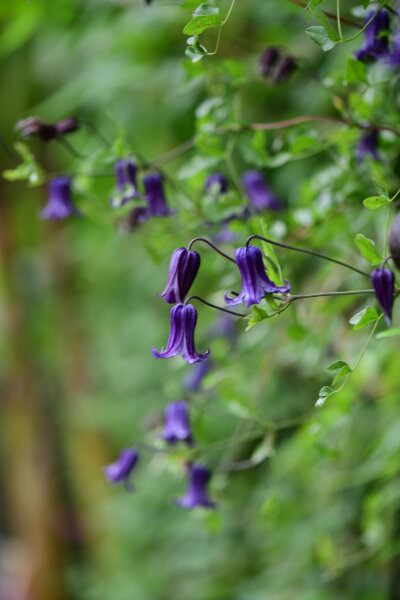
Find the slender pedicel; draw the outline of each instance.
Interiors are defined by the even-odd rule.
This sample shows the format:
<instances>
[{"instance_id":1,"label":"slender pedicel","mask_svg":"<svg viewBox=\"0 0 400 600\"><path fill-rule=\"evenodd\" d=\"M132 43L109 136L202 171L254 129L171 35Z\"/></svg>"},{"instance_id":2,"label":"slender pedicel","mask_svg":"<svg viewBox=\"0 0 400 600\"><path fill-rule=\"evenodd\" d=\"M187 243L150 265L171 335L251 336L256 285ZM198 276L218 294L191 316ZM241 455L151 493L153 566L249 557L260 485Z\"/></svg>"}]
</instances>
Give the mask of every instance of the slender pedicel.
<instances>
[{"instance_id":1,"label":"slender pedicel","mask_svg":"<svg viewBox=\"0 0 400 600\"><path fill-rule=\"evenodd\" d=\"M342 261L332 258L320 253L280 243L266 238L261 236L255 235L251 235L246 241L246 247L249 246L252 239L258 239L279 247L315 256L337 264L352 270L368 278L371 276L367 273Z\"/></svg>"},{"instance_id":2,"label":"slender pedicel","mask_svg":"<svg viewBox=\"0 0 400 600\"><path fill-rule=\"evenodd\" d=\"M61 137L57 137L53 139L55 141L62 145L66 149L76 158L83 159L87 158L87 156L80 153L74 149L72 145L63 138Z\"/></svg>"},{"instance_id":3,"label":"slender pedicel","mask_svg":"<svg viewBox=\"0 0 400 600\"><path fill-rule=\"evenodd\" d=\"M367 289L365 290L339 291L333 292L322 292L309 294L299 295L291 295L287 296L286 301L291 302L295 300L302 299L318 297L333 296L338 296L353 295L362 294L375 293L374 289Z\"/></svg>"},{"instance_id":4,"label":"slender pedicel","mask_svg":"<svg viewBox=\"0 0 400 600\"><path fill-rule=\"evenodd\" d=\"M111 145L110 143L100 131L92 122L85 119L79 119L79 123L87 126L88 128L92 130L92 131L105 146L110 147Z\"/></svg>"},{"instance_id":5,"label":"slender pedicel","mask_svg":"<svg viewBox=\"0 0 400 600\"><path fill-rule=\"evenodd\" d=\"M188 245L188 251L190 251L193 244L196 242L200 241L207 244L215 251L227 259L236 264L236 261L232 258L220 250L211 242L205 238L199 237L192 239Z\"/></svg>"},{"instance_id":6,"label":"slender pedicel","mask_svg":"<svg viewBox=\"0 0 400 600\"><path fill-rule=\"evenodd\" d=\"M249 316L243 313L238 313L215 305L206 301L200 297L195 295L193 295L188 298L185 302L185 304L189 303L191 300L195 299L210 307L229 314L234 315L234 316L243 318Z\"/></svg>"}]
</instances>

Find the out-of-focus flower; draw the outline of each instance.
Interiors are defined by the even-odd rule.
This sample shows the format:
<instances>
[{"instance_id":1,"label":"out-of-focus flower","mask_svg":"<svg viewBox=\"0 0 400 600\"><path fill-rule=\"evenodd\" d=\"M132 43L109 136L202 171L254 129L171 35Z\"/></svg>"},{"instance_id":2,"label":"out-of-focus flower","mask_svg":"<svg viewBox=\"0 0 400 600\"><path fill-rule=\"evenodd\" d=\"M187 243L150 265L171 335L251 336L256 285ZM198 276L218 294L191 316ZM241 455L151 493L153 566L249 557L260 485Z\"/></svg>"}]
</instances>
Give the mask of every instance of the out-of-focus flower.
<instances>
[{"instance_id":1,"label":"out-of-focus flower","mask_svg":"<svg viewBox=\"0 0 400 600\"><path fill-rule=\"evenodd\" d=\"M103 468L103 471L107 479L112 483L117 484L122 482L128 491L132 491L133 489L130 480L130 476L139 458L139 454L134 449L126 448L121 451L119 458L113 463Z\"/></svg>"},{"instance_id":2,"label":"out-of-focus flower","mask_svg":"<svg viewBox=\"0 0 400 600\"><path fill-rule=\"evenodd\" d=\"M371 22L366 28L364 33L365 39L363 47L355 53L354 57L361 61L370 60L376 60L380 58L388 56L390 17L388 12L382 9L378 14L373 10L368 12L365 18L364 24L368 23L373 16L376 15Z\"/></svg>"},{"instance_id":3,"label":"out-of-focus flower","mask_svg":"<svg viewBox=\"0 0 400 600\"><path fill-rule=\"evenodd\" d=\"M185 361L189 364L198 362L207 358L210 352L210 350L202 354L196 351L194 343L194 332L197 319L197 312L194 306L190 304L185 305L178 304L171 308L170 319L170 333L167 347L159 352L153 347L152 352L155 358L170 358L180 354Z\"/></svg>"},{"instance_id":4,"label":"out-of-focus flower","mask_svg":"<svg viewBox=\"0 0 400 600\"><path fill-rule=\"evenodd\" d=\"M182 384L185 389L190 392L196 392L200 389L202 382L204 378L210 370L212 363L210 359L208 359L197 363L190 367L189 371L183 379Z\"/></svg>"},{"instance_id":5,"label":"out-of-focus flower","mask_svg":"<svg viewBox=\"0 0 400 600\"><path fill-rule=\"evenodd\" d=\"M79 129L80 125L79 121L74 117L68 117L59 121L55 124L55 128L58 136L60 136L77 131Z\"/></svg>"},{"instance_id":6,"label":"out-of-focus flower","mask_svg":"<svg viewBox=\"0 0 400 600\"><path fill-rule=\"evenodd\" d=\"M183 498L174 501L180 506L187 509L192 509L199 506L206 508L215 508L217 504L211 501L208 495L208 485L211 477L211 473L205 466L199 465L189 465L189 480L187 490Z\"/></svg>"},{"instance_id":7,"label":"out-of-focus flower","mask_svg":"<svg viewBox=\"0 0 400 600\"><path fill-rule=\"evenodd\" d=\"M153 173L145 176L143 180L145 189L145 196L148 204L147 213L148 217L161 217L170 215L175 212L170 210L167 204L163 187L163 179L161 174L157 173Z\"/></svg>"},{"instance_id":8,"label":"out-of-focus flower","mask_svg":"<svg viewBox=\"0 0 400 600\"><path fill-rule=\"evenodd\" d=\"M242 182L248 197L253 207L258 211L268 209L278 211L282 209L282 205L270 189L267 184L262 173L257 170L251 170L244 173L242 177Z\"/></svg>"},{"instance_id":9,"label":"out-of-focus flower","mask_svg":"<svg viewBox=\"0 0 400 600\"><path fill-rule=\"evenodd\" d=\"M376 269L372 272L371 277L372 284L374 288L377 300L384 315L385 319L389 326L391 325L393 304L394 300L394 293L395 289L394 284L394 274L390 269L385 268L381 269Z\"/></svg>"},{"instance_id":10,"label":"out-of-focus flower","mask_svg":"<svg viewBox=\"0 0 400 600\"><path fill-rule=\"evenodd\" d=\"M286 293L290 291L290 283L285 280L287 285L283 286L278 286L268 278L266 274L261 251L257 246L239 247L235 253L235 257L242 279L242 285L240 294L236 297L232 299L228 297L226 292L224 297L227 305L236 305L245 302L248 308L253 304L258 304L266 293Z\"/></svg>"},{"instance_id":11,"label":"out-of-focus flower","mask_svg":"<svg viewBox=\"0 0 400 600\"><path fill-rule=\"evenodd\" d=\"M58 136L55 126L49 123L45 122L41 120L36 117L29 117L25 119L18 121L14 129L19 132L21 136L27 138L37 136L46 142Z\"/></svg>"},{"instance_id":12,"label":"out-of-focus flower","mask_svg":"<svg viewBox=\"0 0 400 600\"><path fill-rule=\"evenodd\" d=\"M188 404L184 401L177 401L167 404L165 411L165 425L163 437L169 444L176 444L177 442L184 441L189 445L193 445L193 440L189 417L189 409Z\"/></svg>"},{"instance_id":13,"label":"out-of-focus flower","mask_svg":"<svg viewBox=\"0 0 400 600\"><path fill-rule=\"evenodd\" d=\"M268 47L262 54L260 58L258 67L261 75L269 79L270 83L277 84L283 84L297 68L297 62L292 56L283 54L281 52L278 48L272 47Z\"/></svg>"},{"instance_id":14,"label":"out-of-focus flower","mask_svg":"<svg viewBox=\"0 0 400 600\"><path fill-rule=\"evenodd\" d=\"M122 199L112 199L112 205L116 208L122 206L134 198L139 196L136 179L137 168L134 162L130 159L120 159L115 164L115 171L118 193L123 196ZM125 194L126 186L131 186L131 191L126 196Z\"/></svg>"},{"instance_id":15,"label":"out-of-focus flower","mask_svg":"<svg viewBox=\"0 0 400 600\"><path fill-rule=\"evenodd\" d=\"M374 160L379 161L379 156L377 151L378 143L378 130L373 130L368 133L364 135L359 139L356 150L356 158L359 163L363 160L365 156L370 155Z\"/></svg>"},{"instance_id":16,"label":"out-of-focus flower","mask_svg":"<svg viewBox=\"0 0 400 600\"><path fill-rule=\"evenodd\" d=\"M393 258L393 260L399 270L400 268L400 213L398 213L395 218L393 222L390 230L388 239L390 252Z\"/></svg>"},{"instance_id":17,"label":"out-of-focus flower","mask_svg":"<svg viewBox=\"0 0 400 600\"><path fill-rule=\"evenodd\" d=\"M57 220L66 218L72 216L78 216L79 213L73 204L71 194L70 179L67 177L58 177L51 180L48 187L48 198L47 203L40 216L45 220Z\"/></svg>"},{"instance_id":18,"label":"out-of-focus flower","mask_svg":"<svg viewBox=\"0 0 400 600\"><path fill-rule=\"evenodd\" d=\"M272 76L273 82L277 84L281 84L287 81L291 74L296 70L297 66L296 60L290 56L285 56L281 58L273 71Z\"/></svg>"},{"instance_id":19,"label":"out-of-focus flower","mask_svg":"<svg viewBox=\"0 0 400 600\"><path fill-rule=\"evenodd\" d=\"M205 188L207 192L215 190L219 194L223 194L227 192L228 188L228 183L227 179L225 175L221 173L215 173L210 175L207 179L205 183Z\"/></svg>"},{"instance_id":20,"label":"out-of-focus flower","mask_svg":"<svg viewBox=\"0 0 400 600\"><path fill-rule=\"evenodd\" d=\"M195 251L189 251L182 247L173 252L170 263L167 283L165 288L162 293L157 297L165 297L165 301L172 304L184 302L186 296L197 274L200 264L200 255Z\"/></svg>"},{"instance_id":21,"label":"out-of-focus flower","mask_svg":"<svg viewBox=\"0 0 400 600\"><path fill-rule=\"evenodd\" d=\"M275 66L278 61L280 57L280 52L278 48L274 47L267 47L261 55L259 61L258 67L259 71L262 76L266 77L270 75L273 67Z\"/></svg>"}]
</instances>

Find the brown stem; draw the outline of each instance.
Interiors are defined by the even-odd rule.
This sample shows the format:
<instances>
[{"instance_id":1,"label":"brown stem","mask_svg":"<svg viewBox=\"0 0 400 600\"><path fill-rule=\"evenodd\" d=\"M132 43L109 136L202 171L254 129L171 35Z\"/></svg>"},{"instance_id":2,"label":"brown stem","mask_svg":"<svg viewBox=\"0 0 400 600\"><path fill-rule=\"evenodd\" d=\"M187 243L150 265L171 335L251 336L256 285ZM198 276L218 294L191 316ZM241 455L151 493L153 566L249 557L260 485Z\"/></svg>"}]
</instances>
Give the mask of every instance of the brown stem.
<instances>
[{"instance_id":1,"label":"brown stem","mask_svg":"<svg viewBox=\"0 0 400 600\"><path fill-rule=\"evenodd\" d=\"M348 24L359 29L362 29L363 25L360 24L352 20L345 17L340 16L340 21L344 23ZM309 4L300 0L288 0L292 3L302 7L307 8L308 5ZM333 13L331 13L327 11L320 11L324 14L329 18L336 21L337 19L337 15Z\"/></svg>"}]
</instances>

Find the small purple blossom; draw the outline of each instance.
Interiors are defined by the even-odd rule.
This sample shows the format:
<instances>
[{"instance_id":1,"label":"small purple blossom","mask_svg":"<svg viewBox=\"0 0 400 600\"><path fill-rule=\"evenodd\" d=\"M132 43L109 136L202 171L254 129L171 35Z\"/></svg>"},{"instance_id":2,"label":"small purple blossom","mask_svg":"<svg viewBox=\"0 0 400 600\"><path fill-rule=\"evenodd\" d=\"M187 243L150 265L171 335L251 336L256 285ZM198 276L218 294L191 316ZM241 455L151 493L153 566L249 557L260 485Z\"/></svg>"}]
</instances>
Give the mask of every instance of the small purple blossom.
<instances>
[{"instance_id":1,"label":"small purple blossom","mask_svg":"<svg viewBox=\"0 0 400 600\"><path fill-rule=\"evenodd\" d=\"M117 189L120 195L123 195L122 199L113 199L111 204L115 207L118 207L122 206L134 198L138 197L139 195L137 188L136 176L137 172L137 167L131 159L120 159L115 164L115 172L117 185ZM134 189L129 194L125 195L126 186L130 186Z\"/></svg>"},{"instance_id":2,"label":"small purple blossom","mask_svg":"<svg viewBox=\"0 0 400 600\"><path fill-rule=\"evenodd\" d=\"M209 497L207 488L211 475L210 471L204 466L200 465L189 465L189 480L187 490L183 498L176 500L175 503L180 506L187 509L192 509L199 506L206 508L216 508L216 503L212 502Z\"/></svg>"},{"instance_id":3,"label":"small purple blossom","mask_svg":"<svg viewBox=\"0 0 400 600\"><path fill-rule=\"evenodd\" d=\"M41 219L46 220L57 220L66 218L72 216L77 216L79 213L73 204L71 194L70 179L67 177L58 177L51 180L48 187L48 198L47 203L40 215Z\"/></svg>"},{"instance_id":4,"label":"small purple blossom","mask_svg":"<svg viewBox=\"0 0 400 600\"><path fill-rule=\"evenodd\" d=\"M389 326L391 325L395 286L394 285L394 275L392 271L386 268L380 269L379 268L372 271L371 278L377 300L384 315L385 319Z\"/></svg>"},{"instance_id":5,"label":"small purple blossom","mask_svg":"<svg viewBox=\"0 0 400 600\"><path fill-rule=\"evenodd\" d=\"M129 448L124 448L121 452L118 459L113 463L107 466L103 467L103 471L107 479L112 483L117 484L122 482L128 491L132 491L133 489L129 480L131 474L139 458L139 454L134 450Z\"/></svg>"},{"instance_id":6,"label":"small purple blossom","mask_svg":"<svg viewBox=\"0 0 400 600\"><path fill-rule=\"evenodd\" d=\"M266 274L261 251L257 246L239 247L235 253L235 259L239 269L242 279L242 285L240 294L233 299L229 298L226 292L224 297L226 304L233 306L245 302L248 308L253 304L258 304L266 293L286 293L290 291L290 283L285 279L287 285L283 286L278 286L268 278Z\"/></svg>"},{"instance_id":7,"label":"small purple blossom","mask_svg":"<svg viewBox=\"0 0 400 600\"><path fill-rule=\"evenodd\" d=\"M163 178L161 174L157 173L153 173L145 176L143 181L145 189L145 194L148 205L147 212L148 217L161 217L173 214L173 211L170 210L167 204L163 187Z\"/></svg>"},{"instance_id":8,"label":"small purple blossom","mask_svg":"<svg viewBox=\"0 0 400 600\"><path fill-rule=\"evenodd\" d=\"M80 122L74 117L68 117L56 122L55 127L57 135L60 136L77 131L80 126Z\"/></svg>"},{"instance_id":9,"label":"small purple blossom","mask_svg":"<svg viewBox=\"0 0 400 600\"><path fill-rule=\"evenodd\" d=\"M219 194L223 194L227 192L228 188L228 183L227 179L225 175L221 173L215 173L210 175L207 179L205 183L205 188L207 192L213 191L215 189Z\"/></svg>"},{"instance_id":10,"label":"small purple blossom","mask_svg":"<svg viewBox=\"0 0 400 600\"><path fill-rule=\"evenodd\" d=\"M152 351L154 358L169 358L174 357L180 354L185 361L189 364L198 362L207 358L211 350L208 350L202 354L196 351L194 343L194 332L197 319L197 312L194 306L190 304L185 305L178 304L171 308L170 319L170 333L167 347L159 352L153 347Z\"/></svg>"},{"instance_id":11,"label":"small purple blossom","mask_svg":"<svg viewBox=\"0 0 400 600\"><path fill-rule=\"evenodd\" d=\"M251 203L256 210L259 211L267 209L278 211L282 209L282 205L270 189L267 184L262 173L257 170L251 170L244 173L242 177L242 182L248 197Z\"/></svg>"},{"instance_id":12,"label":"small purple blossom","mask_svg":"<svg viewBox=\"0 0 400 600\"><path fill-rule=\"evenodd\" d=\"M367 13L364 21L364 25L370 21L372 17L374 17L370 24L366 28L364 33L365 39L363 47L354 54L355 58L361 61L370 60L377 60L388 55L388 51L390 20L390 16L388 12L382 9L378 14L373 10Z\"/></svg>"},{"instance_id":13,"label":"small purple blossom","mask_svg":"<svg viewBox=\"0 0 400 600\"><path fill-rule=\"evenodd\" d=\"M268 47L261 55L259 61L258 68L261 75L267 78L271 73L272 68L275 66L280 56L280 52L278 48L274 47Z\"/></svg>"},{"instance_id":14,"label":"small purple blossom","mask_svg":"<svg viewBox=\"0 0 400 600\"><path fill-rule=\"evenodd\" d=\"M284 56L278 63L273 72L272 79L275 84L281 84L285 82L296 69L297 65L296 61L293 57L289 56Z\"/></svg>"},{"instance_id":15,"label":"small purple blossom","mask_svg":"<svg viewBox=\"0 0 400 600\"><path fill-rule=\"evenodd\" d=\"M191 366L189 371L183 379L182 384L185 389L190 392L196 392L200 389L202 382L204 378L210 370L212 363L210 359L208 359L197 363Z\"/></svg>"},{"instance_id":16,"label":"small purple blossom","mask_svg":"<svg viewBox=\"0 0 400 600\"><path fill-rule=\"evenodd\" d=\"M165 297L165 301L172 304L184 302L186 296L197 274L200 264L200 255L195 251L189 251L182 247L173 252L170 263L167 283L165 288L162 293L157 297Z\"/></svg>"},{"instance_id":17,"label":"small purple blossom","mask_svg":"<svg viewBox=\"0 0 400 600\"><path fill-rule=\"evenodd\" d=\"M184 441L189 445L193 445L193 440L189 417L189 409L188 404L184 401L177 401L167 404L165 411L165 427L163 437L169 444L176 444L177 442Z\"/></svg>"},{"instance_id":18,"label":"small purple blossom","mask_svg":"<svg viewBox=\"0 0 400 600\"><path fill-rule=\"evenodd\" d=\"M379 156L377 151L378 143L378 130L372 130L366 134L361 137L358 142L356 150L356 154L357 162L361 163L365 156L370 155L374 160L379 161Z\"/></svg>"}]
</instances>

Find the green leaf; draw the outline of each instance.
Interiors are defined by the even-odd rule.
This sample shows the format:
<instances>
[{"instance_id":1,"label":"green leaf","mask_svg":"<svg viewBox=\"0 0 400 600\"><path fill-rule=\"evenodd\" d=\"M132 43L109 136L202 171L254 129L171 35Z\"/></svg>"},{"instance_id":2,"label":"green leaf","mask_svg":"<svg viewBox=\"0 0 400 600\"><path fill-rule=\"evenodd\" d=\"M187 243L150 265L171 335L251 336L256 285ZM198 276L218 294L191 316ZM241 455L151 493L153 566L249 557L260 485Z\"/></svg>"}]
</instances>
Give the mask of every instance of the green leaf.
<instances>
[{"instance_id":1,"label":"green leaf","mask_svg":"<svg viewBox=\"0 0 400 600\"><path fill-rule=\"evenodd\" d=\"M386 188L382 185L375 179L374 178L374 183L377 193L377 195L381 196L387 199L388 200L390 200L390 197L388 192Z\"/></svg>"},{"instance_id":2,"label":"green leaf","mask_svg":"<svg viewBox=\"0 0 400 600\"><path fill-rule=\"evenodd\" d=\"M383 196L372 196L363 200L363 203L368 209L373 210L377 210L382 206L389 203L389 199Z\"/></svg>"},{"instance_id":3,"label":"green leaf","mask_svg":"<svg viewBox=\"0 0 400 600\"><path fill-rule=\"evenodd\" d=\"M183 33L187 35L198 35L208 29L221 25L221 20L219 16L219 9L207 3L202 3L193 13L191 21L188 22L184 28Z\"/></svg>"},{"instance_id":4,"label":"green leaf","mask_svg":"<svg viewBox=\"0 0 400 600\"><path fill-rule=\"evenodd\" d=\"M345 377L351 373L352 371L352 369L347 364L341 368L337 373L332 382L332 385L334 385L341 379Z\"/></svg>"},{"instance_id":5,"label":"green leaf","mask_svg":"<svg viewBox=\"0 0 400 600\"><path fill-rule=\"evenodd\" d=\"M43 171L28 147L22 142L15 143L15 149L22 158L23 162L14 169L5 170L2 174L5 179L9 181L26 180L30 183L31 186L41 185L44 180L44 173Z\"/></svg>"},{"instance_id":6,"label":"green leaf","mask_svg":"<svg viewBox=\"0 0 400 600\"><path fill-rule=\"evenodd\" d=\"M335 47L337 42L331 39L328 32L324 26L313 26L306 29L307 35L318 45L319 45L324 52L328 51Z\"/></svg>"},{"instance_id":7,"label":"green leaf","mask_svg":"<svg viewBox=\"0 0 400 600\"><path fill-rule=\"evenodd\" d=\"M321 407L329 396L335 393L335 391L332 387L328 386L324 386L320 389L319 394L319 396L315 404L316 407Z\"/></svg>"},{"instance_id":8,"label":"green leaf","mask_svg":"<svg viewBox=\"0 0 400 600\"><path fill-rule=\"evenodd\" d=\"M331 372L337 372L344 368L347 368L349 373L350 371L351 373L351 369L346 361L338 360L333 362L324 370Z\"/></svg>"},{"instance_id":9,"label":"green leaf","mask_svg":"<svg viewBox=\"0 0 400 600\"><path fill-rule=\"evenodd\" d=\"M392 337L400 335L400 327L396 327L398 328L394 328L386 330L377 334L376 338L379 339Z\"/></svg>"},{"instance_id":10,"label":"green leaf","mask_svg":"<svg viewBox=\"0 0 400 600\"><path fill-rule=\"evenodd\" d=\"M207 50L198 40L198 36L192 36L187 39L188 46L185 51L185 55L191 60L191 62L195 63L199 61L207 54Z\"/></svg>"},{"instance_id":11,"label":"green leaf","mask_svg":"<svg viewBox=\"0 0 400 600\"><path fill-rule=\"evenodd\" d=\"M380 254L376 248L375 244L372 240L361 234L357 234L355 240L356 243L360 251L363 256L370 264L375 265L379 264L383 259L383 258Z\"/></svg>"},{"instance_id":12,"label":"green leaf","mask_svg":"<svg viewBox=\"0 0 400 600\"><path fill-rule=\"evenodd\" d=\"M358 330L372 322L376 321L378 318L378 314L375 308L368 307L363 310L359 312L350 319L349 323L353 325L355 330Z\"/></svg>"},{"instance_id":13,"label":"green leaf","mask_svg":"<svg viewBox=\"0 0 400 600\"><path fill-rule=\"evenodd\" d=\"M358 82L367 83L367 69L365 64L351 56L347 59L346 72L346 78L349 83L360 83Z\"/></svg>"}]
</instances>

